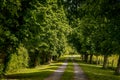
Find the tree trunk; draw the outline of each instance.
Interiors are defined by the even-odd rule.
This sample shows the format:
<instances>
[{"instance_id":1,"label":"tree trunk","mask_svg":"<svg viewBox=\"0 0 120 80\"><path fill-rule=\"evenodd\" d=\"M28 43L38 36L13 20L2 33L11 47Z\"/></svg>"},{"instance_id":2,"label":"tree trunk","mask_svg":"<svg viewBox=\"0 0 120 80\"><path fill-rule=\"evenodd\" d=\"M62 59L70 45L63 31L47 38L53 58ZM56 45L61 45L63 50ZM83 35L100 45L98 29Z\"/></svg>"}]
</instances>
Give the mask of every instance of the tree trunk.
<instances>
[{"instance_id":1,"label":"tree trunk","mask_svg":"<svg viewBox=\"0 0 120 80\"><path fill-rule=\"evenodd\" d=\"M116 70L116 74L120 74L120 54L119 57L118 62Z\"/></svg>"},{"instance_id":2,"label":"tree trunk","mask_svg":"<svg viewBox=\"0 0 120 80\"><path fill-rule=\"evenodd\" d=\"M8 66L8 63L11 57L11 54L7 53L9 54L5 54L3 61L4 66L3 69L3 73L5 73Z\"/></svg>"},{"instance_id":3,"label":"tree trunk","mask_svg":"<svg viewBox=\"0 0 120 80\"><path fill-rule=\"evenodd\" d=\"M107 67L108 59L108 55L104 55L104 60L103 65L103 69L106 69Z\"/></svg>"},{"instance_id":4,"label":"tree trunk","mask_svg":"<svg viewBox=\"0 0 120 80\"><path fill-rule=\"evenodd\" d=\"M35 52L34 61L34 67L38 66L40 64L39 59L38 55L39 57L39 51L36 50Z\"/></svg>"},{"instance_id":5,"label":"tree trunk","mask_svg":"<svg viewBox=\"0 0 120 80\"><path fill-rule=\"evenodd\" d=\"M101 57L100 59L100 65L104 64L103 63L103 59Z\"/></svg>"},{"instance_id":6,"label":"tree trunk","mask_svg":"<svg viewBox=\"0 0 120 80\"><path fill-rule=\"evenodd\" d=\"M57 60L57 56L52 56L52 60L56 61Z\"/></svg>"},{"instance_id":7,"label":"tree trunk","mask_svg":"<svg viewBox=\"0 0 120 80\"><path fill-rule=\"evenodd\" d=\"M46 54L43 50L40 54L40 60L41 58L40 64L45 64L46 60Z\"/></svg>"},{"instance_id":8,"label":"tree trunk","mask_svg":"<svg viewBox=\"0 0 120 80\"><path fill-rule=\"evenodd\" d=\"M91 53L90 58L90 64L92 64L93 53L92 55Z\"/></svg>"},{"instance_id":9,"label":"tree trunk","mask_svg":"<svg viewBox=\"0 0 120 80\"><path fill-rule=\"evenodd\" d=\"M111 67L114 68L114 60L112 60Z\"/></svg>"},{"instance_id":10,"label":"tree trunk","mask_svg":"<svg viewBox=\"0 0 120 80\"><path fill-rule=\"evenodd\" d=\"M85 56L85 60L84 60L87 64L88 60L88 54L85 54L84 58Z\"/></svg>"},{"instance_id":11,"label":"tree trunk","mask_svg":"<svg viewBox=\"0 0 120 80\"><path fill-rule=\"evenodd\" d=\"M84 61L84 55L82 53L81 56L82 61Z\"/></svg>"},{"instance_id":12,"label":"tree trunk","mask_svg":"<svg viewBox=\"0 0 120 80\"><path fill-rule=\"evenodd\" d=\"M51 57L50 53L47 53L46 56L46 63L50 63L51 61Z\"/></svg>"},{"instance_id":13,"label":"tree trunk","mask_svg":"<svg viewBox=\"0 0 120 80\"><path fill-rule=\"evenodd\" d=\"M96 57L96 65L98 65L98 54Z\"/></svg>"},{"instance_id":14,"label":"tree trunk","mask_svg":"<svg viewBox=\"0 0 120 80\"><path fill-rule=\"evenodd\" d=\"M39 65L40 63L39 62L39 58L37 57L35 58L34 67L35 67Z\"/></svg>"}]
</instances>

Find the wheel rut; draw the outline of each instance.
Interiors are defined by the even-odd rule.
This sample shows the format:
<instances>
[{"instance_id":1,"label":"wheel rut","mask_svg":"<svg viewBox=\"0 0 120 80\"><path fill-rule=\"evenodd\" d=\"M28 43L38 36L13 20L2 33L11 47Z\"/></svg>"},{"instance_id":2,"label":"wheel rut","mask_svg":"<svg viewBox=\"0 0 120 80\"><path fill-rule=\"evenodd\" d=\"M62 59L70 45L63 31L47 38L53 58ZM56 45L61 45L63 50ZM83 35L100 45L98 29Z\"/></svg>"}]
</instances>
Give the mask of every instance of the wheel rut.
<instances>
[{"instance_id":1,"label":"wheel rut","mask_svg":"<svg viewBox=\"0 0 120 80\"><path fill-rule=\"evenodd\" d=\"M68 63L67 60L61 65L63 66L61 66L52 74L48 77L43 80L60 80L60 79L66 68Z\"/></svg>"},{"instance_id":2,"label":"wheel rut","mask_svg":"<svg viewBox=\"0 0 120 80\"><path fill-rule=\"evenodd\" d=\"M81 69L77 63L73 62L74 67L74 71L75 77L74 75L74 80L88 80L82 69Z\"/></svg>"},{"instance_id":3,"label":"wheel rut","mask_svg":"<svg viewBox=\"0 0 120 80\"><path fill-rule=\"evenodd\" d=\"M79 63L74 62L74 57L71 57L74 67L74 72L73 70L74 74L74 80L88 80L88 79L84 73L84 72L78 64ZM60 80L68 64L69 67L67 59L62 65L63 66L61 66L52 74L48 77L43 80Z\"/></svg>"}]
</instances>

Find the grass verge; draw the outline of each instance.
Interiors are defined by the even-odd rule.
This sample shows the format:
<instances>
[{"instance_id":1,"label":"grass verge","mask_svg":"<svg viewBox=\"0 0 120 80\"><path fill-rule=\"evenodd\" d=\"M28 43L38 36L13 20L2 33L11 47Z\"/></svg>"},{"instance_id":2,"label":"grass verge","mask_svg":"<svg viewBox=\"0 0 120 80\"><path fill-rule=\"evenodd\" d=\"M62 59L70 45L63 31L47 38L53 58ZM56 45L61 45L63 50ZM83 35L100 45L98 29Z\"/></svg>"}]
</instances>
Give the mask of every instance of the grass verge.
<instances>
[{"instance_id":1,"label":"grass verge","mask_svg":"<svg viewBox=\"0 0 120 80\"><path fill-rule=\"evenodd\" d=\"M18 72L11 73L7 73L5 77L5 80L8 79L9 80L9 79L13 80L11 79L20 80L42 80L47 77L51 74L60 66L61 66L64 61L66 57L62 57L59 61L55 62L50 63L52 64L46 65L41 65L35 68L22 69L17 71Z\"/></svg>"},{"instance_id":2,"label":"grass verge","mask_svg":"<svg viewBox=\"0 0 120 80\"><path fill-rule=\"evenodd\" d=\"M101 68L103 66L90 65L92 64L79 63L81 68L82 68L86 75L88 76L89 80L120 80L120 76L118 76L114 75L114 70L108 70L110 69L105 70Z\"/></svg>"}]
</instances>

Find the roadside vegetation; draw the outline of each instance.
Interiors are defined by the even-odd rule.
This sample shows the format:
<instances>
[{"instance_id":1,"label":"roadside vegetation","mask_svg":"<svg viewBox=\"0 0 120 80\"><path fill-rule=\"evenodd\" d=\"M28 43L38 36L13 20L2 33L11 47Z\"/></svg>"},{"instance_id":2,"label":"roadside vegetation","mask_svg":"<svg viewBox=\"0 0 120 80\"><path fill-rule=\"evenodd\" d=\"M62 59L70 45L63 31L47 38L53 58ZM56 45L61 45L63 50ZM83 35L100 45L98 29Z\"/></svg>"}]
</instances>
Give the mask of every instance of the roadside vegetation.
<instances>
[{"instance_id":1,"label":"roadside vegetation","mask_svg":"<svg viewBox=\"0 0 120 80\"><path fill-rule=\"evenodd\" d=\"M87 63L82 61L80 58L80 55L74 55L74 59L79 65L83 70L87 76L89 80L119 80L120 78L120 76L116 75L115 74L114 70L116 69L117 65L117 63L115 63L116 67L115 65L114 68L103 69L101 64L95 64L97 63L89 64ZM112 57L114 58L110 57L109 60L113 59L116 60L116 57ZM98 57L102 58L104 57L100 56ZM96 58L93 59L96 61Z\"/></svg>"},{"instance_id":2,"label":"roadside vegetation","mask_svg":"<svg viewBox=\"0 0 120 80\"><path fill-rule=\"evenodd\" d=\"M87 76L89 80L119 80L120 78L120 76L117 76L113 73L115 73L114 70L108 69L107 70L100 68L103 66L90 64L80 63L79 61L80 68L81 66Z\"/></svg>"},{"instance_id":3,"label":"roadside vegetation","mask_svg":"<svg viewBox=\"0 0 120 80\"><path fill-rule=\"evenodd\" d=\"M77 53L81 55L81 60L86 63L90 64L94 64L101 65L103 70L104 69L108 69L111 67L114 71L116 75L120 75L120 0L1 0L0 3L0 78L5 77L7 73L12 73L22 69L26 69L33 68L33 69L41 65L49 64L53 61L58 61L61 56L67 54L65 53L72 54ZM112 58L114 57L115 59Z\"/></svg>"},{"instance_id":4,"label":"roadside vegetation","mask_svg":"<svg viewBox=\"0 0 120 80\"><path fill-rule=\"evenodd\" d=\"M63 57L63 56L57 61L53 61L52 63L44 65L40 65L35 68L32 68L20 69L17 71L11 73L10 71L10 73L6 73L6 75L3 79L3 80L6 79L18 79L27 80L25 79L29 80L31 79L32 80L42 80L50 75L60 66L61 66L64 61L65 61L66 57Z\"/></svg>"}]
</instances>

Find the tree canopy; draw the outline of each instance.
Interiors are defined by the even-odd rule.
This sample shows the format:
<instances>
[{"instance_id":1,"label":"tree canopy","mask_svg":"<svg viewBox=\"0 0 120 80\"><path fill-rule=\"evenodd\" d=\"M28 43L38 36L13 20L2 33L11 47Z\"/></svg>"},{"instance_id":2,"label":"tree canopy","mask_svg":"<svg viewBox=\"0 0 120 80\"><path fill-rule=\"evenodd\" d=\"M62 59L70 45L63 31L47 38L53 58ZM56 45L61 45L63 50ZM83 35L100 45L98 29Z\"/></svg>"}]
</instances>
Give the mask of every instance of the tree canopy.
<instances>
[{"instance_id":1,"label":"tree canopy","mask_svg":"<svg viewBox=\"0 0 120 80\"><path fill-rule=\"evenodd\" d=\"M25 61L25 67L34 67L41 64L48 63L52 60L56 60L62 55L66 52L67 47L71 47L79 53L85 56L85 60L87 63L88 55L104 55L104 60L103 68L107 68L107 64L106 66L108 56L113 55L111 54L116 54L120 56L120 32L120 1L118 0L85 0L11 0L7 1L5 0L1 0L0 3L0 54L3 66L3 68L2 72L4 72L8 69L13 69L17 67L12 68L8 68L8 67L12 67L11 61L15 60L19 60L20 56L22 57L26 57L25 59L21 58L21 62L20 68L24 62ZM118 60L118 68L117 73L120 73L120 63ZM17 65L19 62L14 63ZM19 51L22 49L22 52Z\"/></svg>"}]
</instances>

